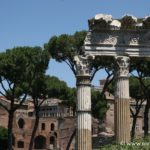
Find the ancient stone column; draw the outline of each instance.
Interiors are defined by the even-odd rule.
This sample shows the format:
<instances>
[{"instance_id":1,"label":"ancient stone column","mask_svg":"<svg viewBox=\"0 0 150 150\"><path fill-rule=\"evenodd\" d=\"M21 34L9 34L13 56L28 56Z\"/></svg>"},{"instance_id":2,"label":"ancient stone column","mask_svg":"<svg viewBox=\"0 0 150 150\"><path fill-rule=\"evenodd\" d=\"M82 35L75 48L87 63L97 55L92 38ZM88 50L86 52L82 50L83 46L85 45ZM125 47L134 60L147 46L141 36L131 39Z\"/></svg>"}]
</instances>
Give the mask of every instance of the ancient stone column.
<instances>
[{"instance_id":1,"label":"ancient stone column","mask_svg":"<svg viewBox=\"0 0 150 150\"><path fill-rule=\"evenodd\" d=\"M77 82L77 145L76 149L79 150L92 150L91 127L91 93L90 76L89 65L87 57L82 57L76 56L75 59L76 63L77 75L76 74Z\"/></svg>"},{"instance_id":2,"label":"ancient stone column","mask_svg":"<svg viewBox=\"0 0 150 150\"><path fill-rule=\"evenodd\" d=\"M118 56L116 59L116 72L115 77L116 81L115 94L115 130L116 142L119 143L129 143L130 141L130 111L129 104L130 100L129 93L129 80L128 76L129 70L129 57L125 56Z\"/></svg>"}]
</instances>

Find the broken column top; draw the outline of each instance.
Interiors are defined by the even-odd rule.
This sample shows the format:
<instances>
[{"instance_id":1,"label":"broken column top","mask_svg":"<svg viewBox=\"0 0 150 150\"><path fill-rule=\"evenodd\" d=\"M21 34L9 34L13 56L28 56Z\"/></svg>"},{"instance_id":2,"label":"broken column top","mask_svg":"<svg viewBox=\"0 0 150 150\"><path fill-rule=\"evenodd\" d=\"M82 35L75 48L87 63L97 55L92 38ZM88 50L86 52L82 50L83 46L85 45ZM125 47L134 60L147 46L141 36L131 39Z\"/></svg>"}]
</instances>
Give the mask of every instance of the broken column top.
<instances>
[{"instance_id":1,"label":"broken column top","mask_svg":"<svg viewBox=\"0 0 150 150\"><path fill-rule=\"evenodd\" d=\"M104 29L111 30L137 30L150 29L150 16L146 16L145 18L136 18L135 16L128 14L124 15L122 18L118 19L113 19L112 15L102 14L96 14L94 18L93 18L88 21L89 23L89 28L91 31L104 30Z\"/></svg>"}]
</instances>

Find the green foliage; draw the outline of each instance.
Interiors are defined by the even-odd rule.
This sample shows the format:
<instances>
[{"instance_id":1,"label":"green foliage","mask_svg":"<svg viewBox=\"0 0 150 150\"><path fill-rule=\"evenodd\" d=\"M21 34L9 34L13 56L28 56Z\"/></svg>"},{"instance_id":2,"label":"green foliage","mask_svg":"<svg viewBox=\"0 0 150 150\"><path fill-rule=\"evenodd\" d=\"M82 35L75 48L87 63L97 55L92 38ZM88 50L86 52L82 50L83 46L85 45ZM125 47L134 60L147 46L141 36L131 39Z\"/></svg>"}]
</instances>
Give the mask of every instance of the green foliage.
<instances>
[{"instance_id":1,"label":"green foliage","mask_svg":"<svg viewBox=\"0 0 150 150\"><path fill-rule=\"evenodd\" d=\"M49 50L50 54L51 54L52 58L56 59L56 60L61 62L62 61L70 59L68 60L72 62L73 62L73 56L76 54L78 54L82 52L82 46L87 32L85 31L79 31L81 32L77 32L73 35L61 34L63 35L58 36L54 36L50 39L48 43L46 43L44 47L45 47L45 49Z\"/></svg>"},{"instance_id":2,"label":"green foliage","mask_svg":"<svg viewBox=\"0 0 150 150\"><path fill-rule=\"evenodd\" d=\"M40 73L38 75L37 73L31 83L31 85L30 85L28 94L31 96L32 96L33 100L37 99L36 100L41 98L42 99L46 98L47 93L46 88L47 90L46 82L46 78L44 74Z\"/></svg>"},{"instance_id":3,"label":"green foliage","mask_svg":"<svg viewBox=\"0 0 150 150\"><path fill-rule=\"evenodd\" d=\"M114 89L115 91L115 81L114 80L108 85L107 90L107 91L114 95L115 93Z\"/></svg>"},{"instance_id":4,"label":"green foliage","mask_svg":"<svg viewBox=\"0 0 150 150\"><path fill-rule=\"evenodd\" d=\"M115 67L115 59L112 57L106 56L108 57L103 57L99 58L101 57L96 57L92 62L93 65L91 65L95 68L100 68L98 67L105 68L106 68L110 71L114 71Z\"/></svg>"},{"instance_id":5,"label":"green foliage","mask_svg":"<svg viewBox=\"0 0 150 150\"><path fill-rule=\"evenodd\" d=\"M33 96L38 96L36 95L39 91L40 84L42 80L41 79L46 70L48 66L49 60L49 55L48 51L44 50L41 49L43 48L37 47L19 47L15 48L6 50L6 52L0 53L0 85L2 90L0 90L0 94L7 98L6 99L10 100L10 106L8 107L4 105L1 102L0 105L9 113L8 124L8 149L12 149L12 137L13 119L13 115L16 110L21 106L26 99L27 95L32 93ZM19 99L19 104L17 105L14 104L16 99ZM38 85L38 87L35 86Z\"/></svg>"},{"instance_id":6,"label":"green foliage","mask_svg":"<svg viewBox=\"0 0 150 150\"><path fill-rule=\"evenodd\" d=\"M82 52L82 48L86 34L88 32L84 31L79 31L81 32L77 32L73 35L61 34L63 35L57 36L53 36L49 41L49 42L44 45L44 48L49 51L50 55L57 61L60 62L64 61L70 68L73 72L75 76L76 75L76 71L75 67L74 58L75 55L83 53Z\"/></svg>"},{"instance_id":7,"label":"green foliage","mask_svg":"<svg viewBox=\"0 0 150 150\"><path fill-rule=\"evenodd\" d=\"M132 142L133 143L125 144L112 144L104 146L101 147L100 150L136 150L134 149L139 150L149 150L150 144L149 142L150 138L148 137L147 137L143 139L137 139Z\"/></svg>"},{"instance_id":8,"label":"green foliage","mask_svg":"<svg viewBox=\"0 0 150 150\"><path fill-rule=\"evenodd\" d=\"M71 88L67 86L66 82L60 80L56 77L52 76L46 76L45 79L46 86L45 90L48 97L51 98L57 98L63 100L63 103L68 106L72 106L75 110L76 104L76 90L75 88Z\"/></svg>"},{"instance_id":9,"label":"green foliage","mask_svg":"<svg viewBox=\"0 0 150 150\"><path fill-rule=\"evenodd\" d=\"M139 150L149 150L149 146L144 146L143 147L142 142L140 146L136 145L140 143L135 143L132 145L109 145L99 149L102 150L136 150L134 149Z\"/></svg>"},{"instance_id":10,"label":"green foliage","mask_svg":"<svg viewBox=\"0 0 150 150\"><path fill-rule=\"evenodd\" d=\"M135 99L145 99L145 96L143 91L142 86L138 78L132 77L129 78L129 81L130 85L129 83L130 91L130 96ZM147 86L147 90L149 90L150 92L149 84L150 86L150 78L145 78L141 79L144 85Z\"/></svg>"},{"instance_id":11,"label":"green foliage","mask_svg":"<svg viewBox=\"0 0 150 150\"><path fill-rule=\"evenodd\" d=\"M76 96L76 88L68 88L68 92L66 96L66 99L64 99L63 104L65 104L67 106L71 106L72 107L74 112L75 112L76 108L76 104L77 106L76 101L77 103Z\"/></svg>"},{"instance_id":12,"label":"green foliage","mask_svg":"<svg viewBox=\"0 0 150 150\"><path fill-rule=\"evenodd\" d=\"M68 90L68 88L67 84L63 81L59 80L57 77L51 76L53 77L47 76L46 77L47 91L48 97L54 98L65 99L66 99L67 94Z\"/></svg>"},{"instance_id":13,"label":"green foliage","mask_svg":"<svg viewBox=\"0 0 150 150\"><path fill-rule=\"evenodd\" d=\"M15 48L6 50L6 52L0 53L0 78L1 86L5 80L6 84L7 82L8 87L4 87L2 86L3 89L6 93L8 99L17 98L23 93L27 93L27 91L28 91L32 81L34 80L35 76L36 75L40 73L45 73L45 71L47 68L49 60L49 54L45 49L44 51L39 47L19 47Z\"/></svg>"},{"instance_id":14,"label":"green foliage","mask_svg":"<svg viewBox=\"0 0 150 150\"><path fill-rule=\"evenodd\" d=\"M143 58L137 58L139 59L133 58L131 59L130 72L131 72L136 70L138 75L138 76L143 77L149 77L150 75L149 66L150 68L150 61L146 59L143 60Z\"/></svg>"},{"instance_id":15,"label":"green foliage","mask_svg":"<svg viewBox=\"0 0 150 150\"><path fill-rule=\"evenodd\" d=\"M1 126L0 127L0 140L8 139L7 138L8 134L8 130L5 128Z\"/></svg>"},{"instance_id":16,"label":"green foliage","mask_svg":"<svg viewBox=\"0 0 150 150\"><path fill-rule=\"evenodd\" d=\"M91 103L92 101L92 113L93 117L100 119L102 119L104 116L107 110L107 102L104 96L98 91L92 90Z\"/></svg>"},{"instance_id":17,"label":"green foliage","mask_svg":"<svg viewBox=\"0 0 150 150\"><path fill-rule=\"evenodd\" d=\"M138 79L133 77L130 77L129 80L130 95L132 98L137 99L143 99L144 98L143 93L141 89L140 83Z\"/></svg>"}]
</instances>

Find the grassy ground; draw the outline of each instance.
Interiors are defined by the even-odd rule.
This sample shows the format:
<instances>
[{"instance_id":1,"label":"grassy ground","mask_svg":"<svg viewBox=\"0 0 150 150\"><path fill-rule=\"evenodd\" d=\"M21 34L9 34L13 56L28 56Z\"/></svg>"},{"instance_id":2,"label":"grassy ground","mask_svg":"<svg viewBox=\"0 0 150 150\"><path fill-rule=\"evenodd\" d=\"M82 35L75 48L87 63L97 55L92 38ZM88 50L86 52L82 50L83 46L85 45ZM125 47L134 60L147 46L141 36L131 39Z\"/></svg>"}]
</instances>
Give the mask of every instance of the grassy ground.
<instances>
[{"instance_id":1,"label":"grassy ground","mask_svg":"<svg viewBox=\"0 0 150 150\"><path fill-rule=\"evenodd\" d=\"M132 142L128 144L113 144L102 146L98 149L101 150L150 150L150 137L147 137L143 139L137 139Z\"/></svg>"}]
</instances>

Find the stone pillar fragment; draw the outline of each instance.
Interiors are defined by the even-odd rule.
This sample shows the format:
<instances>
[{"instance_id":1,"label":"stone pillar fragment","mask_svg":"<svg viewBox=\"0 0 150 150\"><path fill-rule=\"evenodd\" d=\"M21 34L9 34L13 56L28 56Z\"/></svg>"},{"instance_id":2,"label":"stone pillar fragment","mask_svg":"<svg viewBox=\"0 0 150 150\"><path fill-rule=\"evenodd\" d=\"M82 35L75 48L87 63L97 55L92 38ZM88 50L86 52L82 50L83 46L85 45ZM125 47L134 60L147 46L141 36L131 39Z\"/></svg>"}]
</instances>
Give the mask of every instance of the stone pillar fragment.
<instances>
[{"instance_id":1,"label":"stone pillar fragment","mask_svg":"<svg viewBox=\"0 0 150 150\"><path fill-rule=\"evenodd\" d=\"M116 59L117 64L116 69L116 74L115 78L116 80L115 97L115 130L116 142L119 143L126 143L130 142L130 111L129 104L130 100L129 93L129 80L128 76L129 70L129 57L125 56L118 56Z\"/></svg>"},{"instance_id":2,"label":"stone pillar fragment","mask_svg":"<svg viewBox=\"0 0 150 150\"><path fill-rule=\"evenodd\" d=\"M91 128L91 93L90 76L90 72L88 58L86 57L76 56L75 59L76 63L77 75L76 74L77 82L77 150L92 150L92 139L91 133L92 135Z\"/></svg>"}]
</instances>

